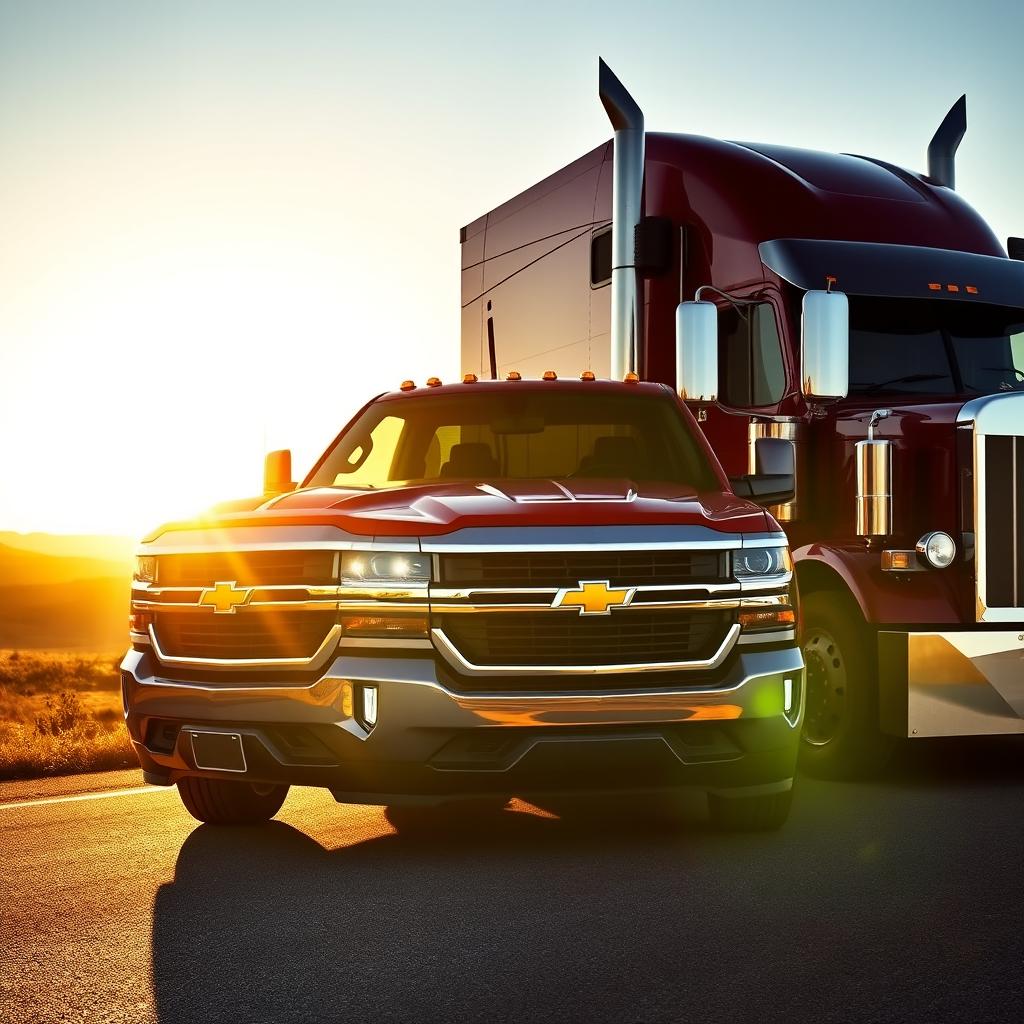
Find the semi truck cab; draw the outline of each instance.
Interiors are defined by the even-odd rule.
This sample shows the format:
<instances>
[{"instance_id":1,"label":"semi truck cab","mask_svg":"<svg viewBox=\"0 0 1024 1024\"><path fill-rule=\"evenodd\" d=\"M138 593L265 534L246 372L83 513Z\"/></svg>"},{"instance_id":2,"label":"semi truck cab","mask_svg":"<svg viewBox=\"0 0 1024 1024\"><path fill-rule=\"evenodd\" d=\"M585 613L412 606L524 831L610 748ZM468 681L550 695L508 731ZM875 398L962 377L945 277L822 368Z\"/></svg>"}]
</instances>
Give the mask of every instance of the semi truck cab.
<instances>
[{"instance_id":1,"label":"semi truck cab","mask_svg":"<svg viewBox=\"0 0 1024 1024\"><path fill-rule=\"evenodd\" d=\"M879 769L900 737L1024 734L1024 240L1010 237L1005 248L955 188L955 154L966 130L966 99L955 102L930 141L925 174L870 157L646 130L640 106L602 61L598 90L615 137L461 229L463 369L499 377L512 361L521 371L585 361L598 375L631 373L672 386L686 403L730 476L757 469L759 444L770 437L792 443L797 466L795 498L769 507L790 538L804 607L803 649L809 675L802 763L822 776L855 777Z\"/></svg>"},{"instance_id":2,"label":"semi truck cab","mask_svg":"<svg viewBox=\"0 0 1024 1024\"><path fill-rule=\"evenodd\" d=\"M679 395L663 384L600 380L586 370L575 379L523 379L410 382L369 402L348 424L297 488L284 453L268 456L266 494L201 521L164 525L141 543L132 590L131 648L121 665L126 722L148 782L177 786L187 808L200 820L223 823L264 820L278 811L290 785L325 786L340 801L410 807L479 801L502 805L513 795L548 801L580 790L674 792L683 786L707 793L713 819L729 827L777 827L788 813L805 691L803 662L796 640L797 597L788 542L774 517L737 490L777 503L793 495L793 466L789 444L766 438L760 446L761 471L728 479Z\"/></svg>"}]
</instances>

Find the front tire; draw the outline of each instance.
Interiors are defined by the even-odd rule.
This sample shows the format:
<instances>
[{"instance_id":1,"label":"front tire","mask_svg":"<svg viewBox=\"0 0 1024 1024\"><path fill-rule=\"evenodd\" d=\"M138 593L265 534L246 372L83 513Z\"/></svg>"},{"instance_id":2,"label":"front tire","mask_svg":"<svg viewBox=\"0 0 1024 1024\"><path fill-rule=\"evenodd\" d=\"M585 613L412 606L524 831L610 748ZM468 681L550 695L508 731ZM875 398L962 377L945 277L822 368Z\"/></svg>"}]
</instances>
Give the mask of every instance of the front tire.
<instances>
[{"instance_id":1,"label":"front tire","mask_svg":"<svg viewBox=\"0 0 1024 1024\"><path fill-rule=\"evenodd\" d=\"M801 738L800 766L811 775L833 779L857 779L874 774L886 764L894 745L893 739L884 735L879 728L877 661L873 636L851 598L832 592L822 591L810 594L804 602L803 651L806 668L807 690L804 723Z\"/></svg>"},{"instance_id":2,"label":"front tire","mask_svg":"<svg viewBox=\"0 0 1024 1024\"><path fill-rule=\"evenodd\" d=\"M263 823L274 817L283 804L289 790L288 785L260 784L244 781L211 779L195 777L185 777L178 780L177 787L182 802L190 814L201 822L219 825L235 825Z\"/></svg>"}]
</instances>

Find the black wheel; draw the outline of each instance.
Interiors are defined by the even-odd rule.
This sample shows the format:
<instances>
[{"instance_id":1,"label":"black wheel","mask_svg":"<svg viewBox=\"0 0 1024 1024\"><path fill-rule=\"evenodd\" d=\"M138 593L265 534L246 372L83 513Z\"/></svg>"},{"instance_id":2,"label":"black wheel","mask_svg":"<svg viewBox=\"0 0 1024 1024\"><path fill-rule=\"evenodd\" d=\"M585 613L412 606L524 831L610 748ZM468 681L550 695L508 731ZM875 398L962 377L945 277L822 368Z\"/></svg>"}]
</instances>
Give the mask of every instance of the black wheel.
<instances>
[{"instance_id":1,"label":"black wheel","mask_svg":"<svg viewBox=\"0 0 1024 1024\"><path fill-rule=\"evenodd\" d=\"M278 812L283 804L289 789L288 785L264 784L232 780L216 780L194 777L185 777L177 781L177 788L182 802L191 815L200 821L212 824L253 824L268 821Z\"/></svg>"},{"instance_id":2,"label":"black wheel","mask_svg":"<svg viewBox=\"0 0 1024 1024\"><path fill-rule=\"evenodd\" d=\"M785 823L789 815L792 799L792 789L783 792L764 795L741 797L728 797L708 793L708 802L711 821L716 828L731 831L767 831L777 829Z\"/></svg>"},{"instance_id":3,"label":"black wheel","mask_svg":"<svg viewBox=\"0 0 1024 1024\"><path fill-rule=\"evenodd\" d=\"M425 833L438 832L478 825L489 817L498 815L508 803L508 798L502 796L446 801L438 804L410 805L388 805L385 811L386 819L401 833Z\"/></svg>"},{"instance_id":4,"label":"black wheel","mask_svg":"<svg viewBox=\"0 0 1024 1024\"><path fill-rule=\"evenodd\" d=\"M874 639L853 602L843 595L823 591L810 594L804 602L803 653L806 665L807 692L801 744L800 766L810 774L825 778L852 779L872 774L885 765L895 743L879 730L877 667Z\"/></svg>"}]
</instances>

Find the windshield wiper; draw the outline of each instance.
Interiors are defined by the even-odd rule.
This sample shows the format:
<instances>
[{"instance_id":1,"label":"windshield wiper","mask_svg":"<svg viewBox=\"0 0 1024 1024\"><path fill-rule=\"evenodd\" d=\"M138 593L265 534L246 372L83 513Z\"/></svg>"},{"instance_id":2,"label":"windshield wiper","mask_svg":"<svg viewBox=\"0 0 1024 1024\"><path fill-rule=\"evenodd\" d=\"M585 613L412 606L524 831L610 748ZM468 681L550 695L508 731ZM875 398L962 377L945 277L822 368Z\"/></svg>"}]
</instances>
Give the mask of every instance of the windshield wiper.
<instances>
[{"instance_id":1,"label":"windshield wiper","mask_svg":"<svg viewBox=\"0 0 1024 1024\"><path fill-rule=\"evenodd\" d=\"M893 385L907 383L914 383L948 378L949 375L944 373L916 373L901 376L880 382L873 383L861 382L851 382L851 386L860 388L875 389L884 388Z\"/></svg>"}]
</instances>

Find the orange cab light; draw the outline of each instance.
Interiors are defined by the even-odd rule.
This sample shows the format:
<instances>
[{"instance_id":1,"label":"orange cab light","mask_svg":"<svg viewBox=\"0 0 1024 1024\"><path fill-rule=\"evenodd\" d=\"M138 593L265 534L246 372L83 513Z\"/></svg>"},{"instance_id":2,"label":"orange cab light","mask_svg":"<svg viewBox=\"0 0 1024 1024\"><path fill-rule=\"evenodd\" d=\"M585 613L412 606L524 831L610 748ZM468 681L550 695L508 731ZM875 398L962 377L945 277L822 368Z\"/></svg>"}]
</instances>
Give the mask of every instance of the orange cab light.
<instances>
[{"instance_id":1,"label":"orange cab light","mask_svg":"<svg viewBox=\"0 0 1024 1024\"><path fill-rule=\"evenodd\" d=\"M639 377L634 371L630 371L625 374L624 381L626 383L635 383L639 382Z\"/></svg>"},{"instance_id":2,"label":"orange cab light","mask_svg":"<svg viewBox=\"0 0 1024 1024\"><path fill-rule=\"evenodd\" d=\"M593 371L587 370L581 373L580 378L581 381L596 381L596 376Z\"/></svg>"},{"instance_id":3,"label":"orange cab light","mask_svg":"<svg viewBox=\"0 0 1024 1024\"><path fill-rule=\"evenodd\" d=\"M517 371L512 370L507 374L505 379L508 381L519 381L522 379L521 374Z\"/></svg>"},{"instance_id":4,"label":"orange cab light","mask_svg":"<svg viewBox=\"0 0 1024 1024\"><path fill-rule=\"evenodd\" d=\"M555 371L551 370L545 370L541 378L546 381L552 381L557 380L557 375Z\"/></svg>"},{"instance_id":5,"label":"orange cab light","mask_svg":"<svg viewBox=\"0 0 1024 1024\"><path fill-rule=\"evenodd\" d=\"M958 285L952 284L947 284L945 289L949 292L954 293L959 292L960 289Z\"/></svg>"},{"instance_id":6,"label":"orange cab light","mask_svg":"<svg viewBox=\"0 0 1024 1024\"><path fill-rule=\"evenodd\" d=\"M967 293L974 295L978 294L978 289L976 286L968 285L965 288Z\"/></svg>"},{"instance_id":7,"label":"orange cab light","mask_svg":"<svg viewBox=\"0 0 1024 1024\"><path fill-rule=\"evenodd\" d=\"M400 388L403 392L408 391L414 390L416 386L413 380L405 380L401 383Z\"/></svg>"},{"instance_id":8,"label":"orange cab light","mask_svg":"<svg viewBox=\"0 0 1024 1024\"><path fill-rule=\"evenodd\" d=\"M427 379L426 383L428 387L436 387L441 386L442 382L441 379L435 376L432 376Z\"/></svg>"},{"instance_id":9,"label":"orange cab light","mask_svg":"<svg viewBox=\"0 0 1024 1024\"><path fill-rule=\"evenodd\" d=\"M466 373L463 377L463 383L469 384L478 382L478 376L473 373Z\"/></svg>"},{"instance_id":10,"label":"orange cab light","mask_svg":"<svg viewBox=\"0 0 1024 1024\"><path fill-rule=\"evenodd\" d=\"M928 286L930 290L935 291L941 291L942 287L941 283L935 282L931 282Z\"/></svg>"}]
</instances>

